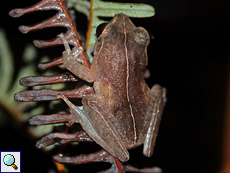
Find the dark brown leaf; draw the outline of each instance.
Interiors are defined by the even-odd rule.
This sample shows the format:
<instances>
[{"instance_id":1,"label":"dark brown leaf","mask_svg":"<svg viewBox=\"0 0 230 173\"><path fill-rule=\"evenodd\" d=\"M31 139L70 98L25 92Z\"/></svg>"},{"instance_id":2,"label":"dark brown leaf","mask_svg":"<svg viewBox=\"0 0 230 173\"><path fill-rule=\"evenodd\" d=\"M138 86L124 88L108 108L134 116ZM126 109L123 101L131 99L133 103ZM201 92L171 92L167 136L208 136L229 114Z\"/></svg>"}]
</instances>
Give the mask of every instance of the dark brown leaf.
<instances>
[{"instance_id":1,"label":"dark brown leaf","mask_svg":"<svg viewBox=\"0 0 230 173\"><path fill-rule=\"evenodd\" d=\"M36 86L50 84L60 83L69 82L75 82L79 80L75 77L75 76L68 72L64 73L62 73L57 75L45 76L31 76L25 77L20 79L20 85L25 86Z\"/></svg>"},{"instance_id":2,"label":"dark brown leaf","mask_svg":"<svg viewBox=\"0 0 230 173\"><path fill-rule=\"evenodd\" d=\"M25 102L42 101L50 101L57 100L61 99L56 96L59 95L63 95L69 98L81 98L86 95L94 93L94 92L93 88L85 85L81 87L76 89L68 90L61 90L63 91L57 90L48 89L30 90L24 91L17 93L14 95L14 99L17 101Z\"/></svg>"}]
</instances>

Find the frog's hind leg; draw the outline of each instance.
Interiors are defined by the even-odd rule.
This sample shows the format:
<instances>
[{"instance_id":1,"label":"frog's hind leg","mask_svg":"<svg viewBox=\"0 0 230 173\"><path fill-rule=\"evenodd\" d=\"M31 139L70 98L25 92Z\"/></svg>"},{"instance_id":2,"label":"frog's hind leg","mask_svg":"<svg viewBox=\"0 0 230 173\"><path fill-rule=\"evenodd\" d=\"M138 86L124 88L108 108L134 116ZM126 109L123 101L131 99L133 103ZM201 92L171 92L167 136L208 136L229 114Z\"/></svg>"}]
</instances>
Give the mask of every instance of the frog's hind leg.
<instances>
[{"instance_id":1,"label":"frog's hind leg","mask_svg":"<svg viewBox=\"0 0 230 173\"><path fill-rule=\"evenodd\" d=\"M70 125L75 122L79 122L87 134L97 143L111 154L116 157L123 162L127 161L129 158L129 154L122 141L119 134L116 129L113 123L109 120L109 115L105 115L101 108L97 105L97 101L83 99L83 103L85 111L80 109L69 101L65 96L62 95L58 97L60 97L67 103L71 110L72 117L70 121L67 125ZM93 99L96 100L95 96Z\"/></svg>"},{"instance_id":2,"label":"frog's hind leg","mask_svg":"<svg viewBox=\"0 0 230 173\"><path fill-rule=\"evenodd\" d=\"M158 132L158 130L160 123L163 110L166 100L166 89L161 87L161 86L156 84L156 85L153 86L150 92L150 107L153 107L153 109L151 109L151 112L146 113L151 115L149 126L146 135L145 139L144 144L143 154L148 157L150 157L153 153L153 151L154 147Z\"/></svg>"},{"instance_id":3,"label":"frog's hind leg","mask_svg":"<svg viewBox=\"0 0 230 173\"><path fill-rule=\"evenodd\" d=\"M62 98L70 108L73 108L74 108L74 112L77 112L75 113L74 114L72 109L71 110L71 118L70 118L68 123L65 124L69 127L76 122L77 124L79 121L79 117L75 115L81 114L79 115L84 116L85 113L82 107L78 107L76 106L71 102L63 95L57 95L58 98Z\"/></svg>"}]
</instances>

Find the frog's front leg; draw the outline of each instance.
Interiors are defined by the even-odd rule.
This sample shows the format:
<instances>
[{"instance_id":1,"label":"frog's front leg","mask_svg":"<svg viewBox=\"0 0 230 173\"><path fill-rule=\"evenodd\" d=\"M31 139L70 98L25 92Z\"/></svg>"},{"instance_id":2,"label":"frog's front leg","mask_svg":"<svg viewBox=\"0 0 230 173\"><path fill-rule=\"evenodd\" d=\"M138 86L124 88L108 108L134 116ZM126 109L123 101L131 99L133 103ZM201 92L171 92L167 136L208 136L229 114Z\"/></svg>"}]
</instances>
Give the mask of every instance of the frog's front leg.
<instances>
[{"instance_id":1,"label":"frog's front leg","mask_svg":"<svg viewBox=\"0 0 230 173\"><path fill-rule=\"evenodd\" d=\"M147 130L145 139L144 143L143 154L148 157L150 157L153 153L153 151L154 147L158 132L158 130L160 123L163 110L166 100L166 89L156 84L151 88L150 95L149 111L147 112L147 116L151 116L150 118L150 122Z\"/></svg>"},{"instance_id":2,"label":"frog's front leg","mask_svg":"<svg viewBox=\"0 0 230 173\"><path fill-rule=\"evenodd\" d=\"M110 119L113 115L106 115L100 105L100 100L99 100L95 97L93 95L84 97L82 101L85 110L80 109L69 101L66 97L62 95L62 99L67 103L71 110L72 118L72 119L69 123L70 126L74 121L80 123L82 127L89 136L97 143L115 157L122 161L123 162L127 161L129 158L129 154L126 148L123 143L121 138L114 125L111 121Z\"/></svg>"},{"instance_id":3,"label":"frog's front leg","mask_svg":"<svg viewBox=\"0 0 230 173\"><path fill-rule=\"evenodd\" d=\"M70 71L75 75L80 78L86 81L91 83L92 82L95 80L97 73L97 69L95 65L92 65L90 69L85 66L81 64L76 61L77 57L83 52L83 48L81 47L78 48L78 52L73 58L71 51L71 50L68 43L63 34L60 34L59 37L62 41L66 50L63 53L63 63L65 67L66 68Z\"/></svg>"}]
</instances>

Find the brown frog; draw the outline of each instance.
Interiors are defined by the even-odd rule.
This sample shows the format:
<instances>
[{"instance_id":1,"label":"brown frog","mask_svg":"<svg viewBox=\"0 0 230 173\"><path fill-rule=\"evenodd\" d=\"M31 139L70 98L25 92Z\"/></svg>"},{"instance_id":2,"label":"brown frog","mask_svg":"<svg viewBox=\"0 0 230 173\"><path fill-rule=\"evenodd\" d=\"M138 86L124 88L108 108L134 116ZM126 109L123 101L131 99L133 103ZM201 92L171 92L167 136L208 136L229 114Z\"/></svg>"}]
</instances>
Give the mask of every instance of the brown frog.
<instances>
[{"instance_id":1,"label":"brown frog","mask_svg":"<svg viewBox=\"0 0 230 173\"><path fill-rule=\"evenodd\" d=\"M88 82L93 83L95 94L84 96L82 100L83 110L71 103L66 97L60 96L70 107L72 115L72 119L68 124L69 126L76 122L80 123L83 128L92 139L111 154L123 162L129 160L129 153L127 150L138 146L144 144L143 154L149 157L152 155L154 146L158 131L159 124L165 101L165 89L158 85L154 85L151 90L147 85L144 79L144 74L148 62L147 53L147 49L150 39L146 30L141 27L137 27L130 21L129 17L123 14L117 14L107 26L103 30L96 42L94 50L94 60L90 69L77 62L75 57L71 56L71 51L68 44L62 34L60 37L64 43L66 49L63 53L63 62L65 67L78 77Z\"/></svg>"}]
</instances>

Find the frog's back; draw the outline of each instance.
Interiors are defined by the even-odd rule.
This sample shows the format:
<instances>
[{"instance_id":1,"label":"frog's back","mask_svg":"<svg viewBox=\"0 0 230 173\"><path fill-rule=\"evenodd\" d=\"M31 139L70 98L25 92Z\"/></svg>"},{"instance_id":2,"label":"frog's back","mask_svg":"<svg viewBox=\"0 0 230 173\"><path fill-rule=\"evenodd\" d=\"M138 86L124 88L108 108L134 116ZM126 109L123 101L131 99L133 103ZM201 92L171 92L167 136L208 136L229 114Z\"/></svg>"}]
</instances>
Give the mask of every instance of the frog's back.
<instances>
[{"instance_id":1,"label":"frog's back","mask_svg":"<svg viewBox=\"0 0 230 173\"><path fill-rule=\"evenodd\" d=\"M126 141L127 148L130 148L136 144L143 142L144 132L136 129L146 129L138 126L144 126L145 114L147 110L149 91L149 89L144 80L144 73L147 63L147 55L146 51L149 41L149 37L146 31L142 28L136 28L126 15L121 15L106 28L105 27L105 32L112 33L109 35L103 35L101 42L101 46L98 55L97 63L101 65L98 68L98 76L94 84L95 91L99 98L103 98L105 102L104 104L109 108L116 118L119 124L118 132L121 134L122 139Z\"/></svg>"}]
</instances>

